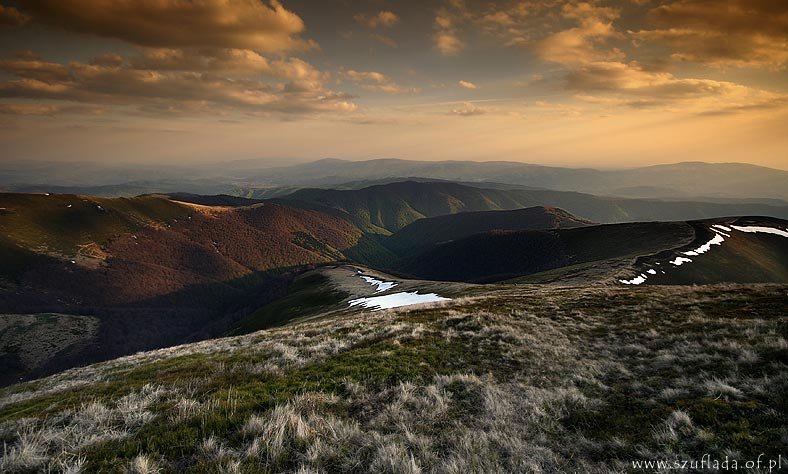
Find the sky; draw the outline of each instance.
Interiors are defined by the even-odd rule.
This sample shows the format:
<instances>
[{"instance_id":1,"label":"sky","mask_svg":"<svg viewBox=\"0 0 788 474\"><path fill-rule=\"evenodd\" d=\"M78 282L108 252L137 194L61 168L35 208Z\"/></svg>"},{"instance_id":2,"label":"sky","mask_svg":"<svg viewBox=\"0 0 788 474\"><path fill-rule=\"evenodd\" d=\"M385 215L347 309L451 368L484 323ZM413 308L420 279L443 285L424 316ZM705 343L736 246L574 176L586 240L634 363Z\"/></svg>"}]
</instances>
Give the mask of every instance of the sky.
<instances>
[{"instance_id":1,"label":"sky","mask_svg":"<svg viewBox=\"0 0 788 474\"><path fill-rule=\"evenodd\" d=\"M507 160L559 166L628 167L685 161L744 162L788 170L788 2L780 0L368 0L0 0L0 161L42 160L185 164L260 159L278 164L324 159Z\"/></svg>"}]
</instances>

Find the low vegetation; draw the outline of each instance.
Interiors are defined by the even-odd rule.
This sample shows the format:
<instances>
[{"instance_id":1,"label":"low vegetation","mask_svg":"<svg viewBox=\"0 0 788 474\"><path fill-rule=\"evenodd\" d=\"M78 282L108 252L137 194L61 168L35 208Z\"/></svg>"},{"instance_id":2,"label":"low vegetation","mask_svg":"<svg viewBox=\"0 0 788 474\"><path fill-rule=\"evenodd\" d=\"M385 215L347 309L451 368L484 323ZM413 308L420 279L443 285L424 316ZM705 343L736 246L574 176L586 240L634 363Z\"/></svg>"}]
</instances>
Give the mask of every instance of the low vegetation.
<instances>
[{"instance_id":1,"label":"low vegetation","mask_svg":"<svg viewBox=\"0 0 788 474\"><path fill-rule=\"evenodd\" d=\"M633 459L685 459L705 455L745 458L784 453L788 407L788 327L785 312L785 286L716 286L701 287L585 288L490 287L488 295L406 310L358 313L135 355L3 389L0 393L0 438L5 445L0 467L2 472L394 472L608 472L629 470Z\"/></svg>"}]
</instances>

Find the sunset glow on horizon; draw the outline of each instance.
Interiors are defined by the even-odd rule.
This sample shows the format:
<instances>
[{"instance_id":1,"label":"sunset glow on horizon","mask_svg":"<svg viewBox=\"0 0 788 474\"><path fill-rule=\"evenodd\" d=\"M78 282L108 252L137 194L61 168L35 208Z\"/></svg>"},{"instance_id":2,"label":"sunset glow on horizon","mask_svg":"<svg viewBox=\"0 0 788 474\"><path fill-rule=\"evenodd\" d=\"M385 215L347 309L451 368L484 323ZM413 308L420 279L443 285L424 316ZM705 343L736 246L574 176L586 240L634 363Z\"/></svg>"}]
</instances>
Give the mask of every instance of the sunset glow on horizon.
<instances>
[{"instance_id":1,"label":"sunset glow on horizon","mask_svg":"<svg viewBox=\"0 0 788 474\"><path fill-rule=\"evenodd\" d=\"M743 162L788 170L788 3L765 0L498 0L369 1L251 0L0 0L0 140L3 160L97 161L104 163L199 163L268 158L272 164L322 159L505 160L573 167L629 167L685 161Z\"/></svg>"}]
</instances>

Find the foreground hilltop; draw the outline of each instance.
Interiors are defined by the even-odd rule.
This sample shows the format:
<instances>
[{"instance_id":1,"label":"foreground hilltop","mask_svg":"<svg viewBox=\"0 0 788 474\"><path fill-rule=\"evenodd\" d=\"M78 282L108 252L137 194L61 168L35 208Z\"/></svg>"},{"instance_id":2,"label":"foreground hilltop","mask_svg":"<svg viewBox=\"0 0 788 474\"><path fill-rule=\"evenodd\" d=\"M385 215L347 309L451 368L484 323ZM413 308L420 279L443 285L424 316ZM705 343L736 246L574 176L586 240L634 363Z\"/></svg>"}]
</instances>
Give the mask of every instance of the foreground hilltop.
<instances>
[{"instance_id":1,"label":"foreground hilltop","mask_svg":"<svg viewBox=\"0 0 788 474\"><path fill-rule=\"evenodd\" d=\"M784 310L786 286L725 286L696 287L574 288L487 286L484 292L432 306L377 312L340 312L331 317L278 329L140 354L0 390L0 436L6 446L0 469L11 473L56 470L162 472L606 472L632 469L632 461L702 457L748 459L776 457L784 446L788 380Z\"/></svg>"}]
</instances>

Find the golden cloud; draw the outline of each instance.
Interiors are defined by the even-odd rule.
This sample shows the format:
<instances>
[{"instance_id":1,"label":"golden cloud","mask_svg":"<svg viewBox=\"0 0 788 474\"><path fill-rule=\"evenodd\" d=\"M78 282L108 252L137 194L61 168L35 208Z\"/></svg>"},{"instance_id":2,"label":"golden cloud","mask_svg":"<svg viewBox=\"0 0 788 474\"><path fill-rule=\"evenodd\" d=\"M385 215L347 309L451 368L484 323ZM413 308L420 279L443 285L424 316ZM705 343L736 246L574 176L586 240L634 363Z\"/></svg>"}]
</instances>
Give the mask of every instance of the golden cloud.
<instances>
[{"instance_id":1,"label":"golden cloud","mask_svg":"<svg viewBox=\"0 0 788 474\"><path fill-rule=\"evenodd\" d=\"M458 86L464 89L470 90L474 90L479 89L477 85L471 82L463 80L459 80L461 81L458 81Z\"/></svg>"},{"instance_id":2,"label":"golden cloud","mask_svg":"<svg viewBox=\"0 0 788 474\"><path fill-rule=\"evenodd\" d=\"M419 88L412 88L404 87L396 83L388 76L379 72L373 71L363 71L347 70L344 74L347 78L356 83L357 86L365 90L375 92L381 92L389 94L394 94L419 92Z\"/></svg>"},{"instance_id":3,"label":"golden cloud","mask_svg":"<svg viewBox=\"0 0 788 474\"><path fill-rule=\"evenodd\" d=\"M354 20L360 24L370 29L383 28L390 28L396 25L400 20L399 16L390 11L381 11L374 15L360 14L354 15Z\"/></svg>"},{"instance_id":4,"label":"golden cloud","mask_svg":"<svg viewBox=\"0 0 788 474\"><path fill-rule=\"evenodd\" d=\"M355 106L347 95L334 92L324 87L316 70L306 63L296 59L260 62L259 77L245 76L227 77L226 72L216 74L210 71L181 70L174 66L173 58L164 56L172 67L168 69L146 69L121 58L121 62L103 57L90 63L72 62L67 65L49 62L35 58L0 61L0 70L18 78L0 83L0 98L44 100L106 105L160 111L239 110L251 113L277 112L281 113L344 112L355 110ZM189 63L190 59L177 57Z\"/></svg>"},{"instance_id":5,"label":"golden cloud","mask_svg":"<svg viewBox=\"0 0 788 474\"><path fill-rule=\"evenodd\" d=\"M658 28L630 32L639 40L661 44L671 48L673 59L719 66L784 68L788 63L788 2L773 0L680 0L658 6L650 11L649 18Z\"/></svg>"},{"instance_id":6,"label":"golden cloud","mask_svg":"<svg viewBox=\"0 0 788 474\"><path fill-rule=\"evenodd\" d=\"M490 110L486 108L477 106L472 103L465 102L458 107L456 107L450 110L450 114L461 116L463 117L476 116L487 114Z\"/></svg>"},{"instance_id":7,"label":"golden cloud","mask_svg":"<svg viewBox=\"0 0 788 474\"><path fill-rule=\"evenodd\" d=\"M70 31L120 39L139 45L158 47L206 47L251 49L268 53L306 49L316 46L313 42L301 39L298 35L304 31L304 23L298 15L286 9L276 0L265 2L257 0L134 0L26 0L20 7L22 11L36 21Z\"/></svg>"},{"instance_id":8,"label":"golden cloud","mask_svg":"<svg viewBox=\"0 0 788 474\"><path fill-rule=\"evenodd\" d=\"M433 39L436 48L441 54L449 56L455 55L464 49L464 42L459 37L452 33L448 32L441 32L434 35Z\"/></svg>"},{"instance_id":9,"label":"golden cloud","mask_svg":"<svg viewBox=\"0 0 788 474\"><path fill-rule=\"evenodd\" d=\"M619 11L609 8L599 7L586 3L564 5L562 9L562 17L578 22L578 26L552 34L537 42L535 46L537 52L544 60L569 65L583 64L589 61L595 61L619 59L623 57L621 52L616 49L601 49L597 46L610 39L620 37L612 23L619 15Z\"/></svg>"},{"instance_id":10,"label":"golden cloud","mask_svg":"<svg viewBox=\"0 0 788 474\"><path fill-rule=\"evenodd\" d=\"M664 107L679 106L682 111L694 113L717 112L732 109L741 110L745 108L762 107L771 103L784 103L787 96L756 89L732 82L706 79L677 78L672 73L646 70L636 63L608 62L591 62L573 69L567 76L567 88L578 93L575 97L584 101L610 105L624 105L634 107ZM605 93L604 98L594 94Z\"/></svg>"}]
</instances>

